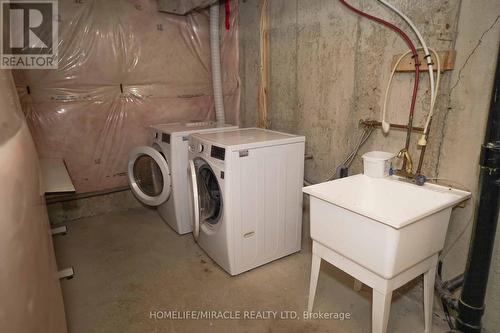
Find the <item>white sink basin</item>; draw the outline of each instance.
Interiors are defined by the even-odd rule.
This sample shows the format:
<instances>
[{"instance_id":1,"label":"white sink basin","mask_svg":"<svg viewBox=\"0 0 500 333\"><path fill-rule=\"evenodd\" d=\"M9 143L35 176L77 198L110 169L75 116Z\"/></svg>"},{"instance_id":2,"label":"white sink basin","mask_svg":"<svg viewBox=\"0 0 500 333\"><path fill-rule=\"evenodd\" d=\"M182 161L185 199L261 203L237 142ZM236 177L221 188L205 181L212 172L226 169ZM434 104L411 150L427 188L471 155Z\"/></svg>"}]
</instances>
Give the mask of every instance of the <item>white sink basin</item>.
<instances>
[{"instance_id":1,"label":"white sink basin","mask_svg":"<svg viewBox=\"0 0 500 333\"><path fill-rule=\"evenodd\" d=\"M358 175L306 187L302 190L311 196L311 238L327 247L385 278L389 279L440 251L443 247L452 208L457 204L469 198L471 193L442 186L431 184L420 186L402 181L399 177L373 178L363 175Z\"/></svg>"}]
</instances>

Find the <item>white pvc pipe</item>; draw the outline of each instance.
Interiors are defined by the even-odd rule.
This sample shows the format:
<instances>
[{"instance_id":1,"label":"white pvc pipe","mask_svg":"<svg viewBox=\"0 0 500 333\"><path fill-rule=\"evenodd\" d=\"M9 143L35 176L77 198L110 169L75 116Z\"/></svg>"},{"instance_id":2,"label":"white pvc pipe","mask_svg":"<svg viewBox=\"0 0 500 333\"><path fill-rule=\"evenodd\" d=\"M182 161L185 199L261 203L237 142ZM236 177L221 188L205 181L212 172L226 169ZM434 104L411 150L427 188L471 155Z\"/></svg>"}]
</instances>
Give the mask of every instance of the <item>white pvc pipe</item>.
<instances>
[{"instance_id":1,"label":"white pvc pipe","mask_svg":"<svg viewBox=\"0 0 500 333\"><path fill-rule=\"evenodd\" d=\"M436 96L434 75L431 57L426 43L417 27L414 24L408 17L394 6L389 3L385 0L378 0L382 3L398 14L412 29L415 33L421 44L424 51L428 67L430 83L431 97L430 111L428 116L424 130L423 137L427 133L429 124L431 119L433 115L434 104L437 96Z\"/></svg>"},{"instance_id":2,"label":"white pvc pipe","mask_svg":"<svg viewBox=\"0 0 500 333\"><path fill-rule=\"evenodd\" d=\"M427 132L429 125L430 127L430 122L433 116L435 105L436 100L439 92L440 79L441 75L441 62L439 56L439 54L434 49L430 48L428 49L433 53L436 60L437 68L437 72L436 76L435 87L434 100L431 106L429 114L427 118L423 133L420 138L417 145L424 146L427 144Z\"/></svg>"},{"instance_id":3,"label":"white pvc pipe","mask_svg":"<svg viewBox=\"0 0 500 333\"><path fill-rule=\"evenodd\" d=\"M210 37L211 59L212 79L214 98L216 117L217 125L225 125L225 118L221 72L220 42L219 31L219 4L217 3L210 7Z\"/></svg>"},{"instance_id":4,"label":"white pvc pipe","mask_svg":"<svg viewBox=\"0 0 500 333\"><path fill-rule=\"evenodd\" d=\"M410 50L400 56L396 62L395 65L392 70L386 87L382 111L382 118L381 122L382 126L382 129L384 133L388 133L390 129L390 124L386 119L386 114L388 98L389 93L394 75L397 68L397 67L404 57L411 53L411 50Z\"/></svg>"}]
</instances>

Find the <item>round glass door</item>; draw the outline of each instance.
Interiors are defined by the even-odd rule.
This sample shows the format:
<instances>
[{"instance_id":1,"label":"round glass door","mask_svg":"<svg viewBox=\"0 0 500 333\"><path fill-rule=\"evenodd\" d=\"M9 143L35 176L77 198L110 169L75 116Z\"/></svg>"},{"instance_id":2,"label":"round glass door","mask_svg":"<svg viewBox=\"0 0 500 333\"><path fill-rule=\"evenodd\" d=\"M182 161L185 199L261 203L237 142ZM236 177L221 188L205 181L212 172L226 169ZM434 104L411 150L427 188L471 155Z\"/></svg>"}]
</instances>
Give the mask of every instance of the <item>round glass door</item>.
<instances>
[{"instance_id":1,"label":"round glass door","mask_svg":"<svg viewBox=\"0 0 500 333\"><path fill-rule=\"evenodd\" d=\"M222 216L223 202L222 194L217 177L210 166L202 159L194 159L196 170L197 185L199 202L199 221L200 225L207 223L212 226L217 224L220 220Z\"/></svg>"},{"instance_id":2,"label":"round glass door","mask_svg":"<svg viewBox=\"0 0 500 333\"><path fill-rule=\"evenodd\" d=\"M132 151L129 158L128 173L129 182L132 191L141 202L151 206L158 206L167 200L171 191L170 171L165 157L160 153L159 148L147 147L139 147Z\"/></svg>"},{"instance_id":3,"label":"round glass door","mask_svg":"<svg viewBox=\"0 0 500 333\"><path fill-rule=\"evenodd\" d=\"M164 180L159 166L151 156L147 155L140 155L136 160L133 166L133 174L135 181L139 188L142 192L149 196L156 196L160 195L163 188Z\"/></svg>"}]
</instances>

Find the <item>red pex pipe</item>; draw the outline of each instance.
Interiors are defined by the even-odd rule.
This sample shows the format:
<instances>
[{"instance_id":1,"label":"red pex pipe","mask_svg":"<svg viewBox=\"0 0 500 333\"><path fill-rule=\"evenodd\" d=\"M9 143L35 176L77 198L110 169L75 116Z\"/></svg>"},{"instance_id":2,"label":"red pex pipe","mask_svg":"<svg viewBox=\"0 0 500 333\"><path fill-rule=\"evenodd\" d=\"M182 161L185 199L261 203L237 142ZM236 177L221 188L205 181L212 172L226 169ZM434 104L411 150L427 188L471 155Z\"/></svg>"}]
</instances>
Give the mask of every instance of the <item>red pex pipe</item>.
<instances>
[{"instance_id":1,"label":"red pex pipe","mask_svg":"<svg viewBox=\"0 0 500 333\"><path fill-rule=\"evenodd\" d=\"M230 0L226 0L225 3L225 26L226 30L230 30L230 17L231 13Z\"/></svg>"},{"instance_id":2,"label":"red pex pipe","mask_svg":"<svg viewBox=\"0 0 500 333\"><path fill-rule=\"evenodd\" d=\"M418 88L419 84L420 74L420 64L417 51L413 43L407 34L399 28L393 24L377 17L368 14L354 7L349 4L344 0L338 0L346 7L357 14L383 25L399 34L399 35L406 43L411 50L415 63L415 79L414 83L411 103L409 112L408 131L405 148L408 150L415 107ZM404 165L406 165L406 160L403 161Z\"/></svg>"}]
</instances>

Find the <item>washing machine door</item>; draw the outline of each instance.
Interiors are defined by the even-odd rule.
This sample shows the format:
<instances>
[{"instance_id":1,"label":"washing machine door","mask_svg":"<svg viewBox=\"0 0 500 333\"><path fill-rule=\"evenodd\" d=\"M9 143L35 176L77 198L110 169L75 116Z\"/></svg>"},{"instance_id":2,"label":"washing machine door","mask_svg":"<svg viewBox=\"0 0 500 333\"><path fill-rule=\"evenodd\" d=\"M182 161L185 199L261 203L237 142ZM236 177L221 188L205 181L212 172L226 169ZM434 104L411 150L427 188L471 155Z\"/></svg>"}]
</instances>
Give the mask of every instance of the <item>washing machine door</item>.
<instances>
[{"instance_id":1,"label":"washing machine door","mask_svg":"<svg viewBox=\"0 0 500 333\"><path fill-rule=\"evenodd\" d=\"M143 203L150 206L157 206L163 203L169 198L171 191L171 180L169 167L166 159L160 151L160 147L151 147L145 146L134 149L129 155L128 170L128 178L131 189L135 196Z\"/></svg>"},{"instance_id":2,"label":"washing machine door","mask_svg":"<svg viewBox=\"0 0 500 333\"><path fill-rule=\"evenodd\" d=\"M196 168L193 160L189 160L189 169L188 174L189 172L190 187L189 196L192 209L193 209L193 216L192 220L193 224L193 235L196 242L199 236L199 226L200 228L199 219L199 204L198 187L196 175Z\"/></svg>"},{"instance_id":3,"label":"washing machine door","mask_svg":"<svg viewBox=\"0 0 500 333\"><path fill-rule=\"evenodd\" d=\"M190 161L190 166L193 201L194 218L193 233L196 240L202 227L212 228L218 224L221 220L223 211L223 198L221 189L216 175L208 163L203 158L195 158Z\"/></svg>"}]
</instances>

